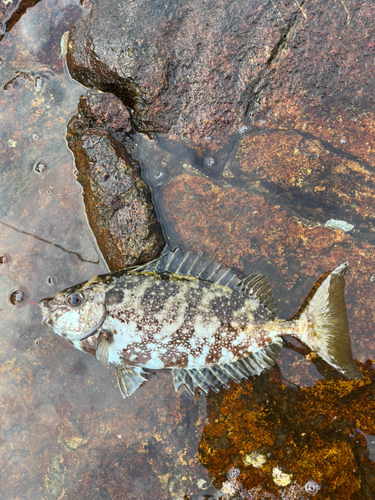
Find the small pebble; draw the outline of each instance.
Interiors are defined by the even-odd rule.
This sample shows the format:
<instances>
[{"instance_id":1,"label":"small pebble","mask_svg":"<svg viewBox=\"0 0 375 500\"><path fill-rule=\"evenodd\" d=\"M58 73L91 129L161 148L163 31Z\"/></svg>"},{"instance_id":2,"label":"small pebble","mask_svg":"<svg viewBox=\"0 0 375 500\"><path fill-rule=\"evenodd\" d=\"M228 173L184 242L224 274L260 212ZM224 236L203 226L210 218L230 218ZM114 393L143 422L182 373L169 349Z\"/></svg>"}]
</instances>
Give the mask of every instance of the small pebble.
<instances>
[{"instance_id":1,"label":"small pebble","mask_svg":"<svg viewBox=\"0 0 375 500\"><path fill-rule=\"evenodd\" d=\"M37 92L40 92L42 88L43 84L43 79L39 76L35 78L35 87Z\"/></svg>"},{"instance_id":2,"label":"small pebble","mask_svg":"<svg viewBox=\"0 0 375 500\"><path fill-rule=\"evenodd\" d=\"M324 227L327 227L333 229L339 229L345 232L348 232L352 230L355 226L342 220L329 219L324 225Z\"/></svg>"}]
</instances>

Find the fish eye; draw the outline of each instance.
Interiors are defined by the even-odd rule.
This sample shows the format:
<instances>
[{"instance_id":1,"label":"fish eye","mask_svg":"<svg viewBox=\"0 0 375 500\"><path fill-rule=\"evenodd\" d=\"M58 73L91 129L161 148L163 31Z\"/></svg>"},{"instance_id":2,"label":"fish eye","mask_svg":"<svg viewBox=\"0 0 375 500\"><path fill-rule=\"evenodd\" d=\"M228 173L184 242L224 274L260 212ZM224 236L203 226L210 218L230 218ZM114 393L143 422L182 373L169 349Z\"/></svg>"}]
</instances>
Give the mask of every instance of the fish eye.
<instances>
[{"instance_id":1,"label":"fish eye","mask_svg":"<svg viewBox=\"0 0 375 500\"><path fill-rule=\"evenodd\" d=\"M80 306L84 301L84 295L78 292L74 292L69 295L68 296L66 300L67 304L74 307Z\"/></svg>"}]
</instances>

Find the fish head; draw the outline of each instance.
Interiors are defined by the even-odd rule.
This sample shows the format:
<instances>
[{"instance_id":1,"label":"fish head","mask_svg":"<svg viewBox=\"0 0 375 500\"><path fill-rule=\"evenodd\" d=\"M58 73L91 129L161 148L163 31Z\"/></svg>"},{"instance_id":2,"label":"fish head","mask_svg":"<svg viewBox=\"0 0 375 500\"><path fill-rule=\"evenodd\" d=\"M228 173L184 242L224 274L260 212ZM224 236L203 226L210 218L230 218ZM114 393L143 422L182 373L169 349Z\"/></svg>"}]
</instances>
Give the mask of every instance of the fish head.
<instances>
[{"instance_id":1,"label":"fish head","mask_svg":"<svg viewBox=\"0 0 375 500\"><path fill-rule=\"evenodd\" d=\"M42 324L46 324L52 328L54 332L66 339L75 340L82 340L87 338L96 333L105 320L106 314L106 305L104 283L92 281L71 287L57 293L49 298L42 299L39 304L43 316L42 320Z\"/></svg>"}]
</instances>

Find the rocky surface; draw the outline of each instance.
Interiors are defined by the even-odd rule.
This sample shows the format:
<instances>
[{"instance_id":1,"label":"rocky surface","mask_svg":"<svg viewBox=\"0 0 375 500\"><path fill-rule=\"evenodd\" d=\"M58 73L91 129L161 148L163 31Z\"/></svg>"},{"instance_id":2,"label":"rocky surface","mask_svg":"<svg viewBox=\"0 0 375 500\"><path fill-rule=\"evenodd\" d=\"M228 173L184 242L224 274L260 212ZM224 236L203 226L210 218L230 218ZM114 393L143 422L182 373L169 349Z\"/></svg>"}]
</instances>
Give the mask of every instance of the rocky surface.
<instances>
[{"instance_id":1,"label":"rocky surface","mask_svg":"<svg viewBox=\"0 0 375 500\"><path fill-rule=\"evenodd\" d=\"M72 76L83 84L115 93L128 106L134 110L134 121L139 131L170 132L177 137L185 137L188 142L201 150L217 149L225 136L239 130L254 99L254 91L289 30L300 14L296 4L291 1L285 2L284 23L264 0L249 2L243 0L233 3L225 0L198 2L194 0L175 1L129 2L120 6L113 0L102 2L94 0L89 14L74 26L69 35L67 62Z\"/></svg>"},{"instance_id":2,"label":"rocky surface","mask_svg":"<svg viewBox=\"0 0 375 500\"><path fill-rule=\"evenodd\" d=\"M286 208L291 214L307 221L323 224L330 218L348 220L355 226L354 234L359 238L375 244L375 199L374 195L375 177L372 166L359 157L353 155L349 156L339 148L327 143L323 140L295 130L289 131L253 127L241 140L237 141L223 171L223 177L233 184L249 191L257 192L273 202Z\"/></svg>"},{"instance_id":3,"label":"rocky surface","mask_svg":"<svg viewBox=\"0 0 375 500\"><path fill-rule=\"evenodd\" d=\"M253 116L256 125L262 121L267 128L284 128L298 130L308 136L322 139L326 145L336 148L347 154L348 158L359 158L369 166L374 166L373 136L374 132L374 112L372 104L375 91L374 77L375 67L370 64L375 55L375 28L372 20L375 14L375 5L373 1L341 0L332 7L319 0L313 0L303 4L303 14L291 29L285 46L273 63L263 82L259 105Z\"/></svg>"},{"instance_id":4,"label":"rocky surface","mask_svg":"<svg viewBox=\"0 0 375 500\"><path fill-rule=\"evenodd\" d=\"M68 126L68 143L75 156L78 182L82 185L86 211L89 222L103 255L111 270L115 271L129 265L146 262L158 256L164 245L164 242L152 203L150 190L141 177L139 165L124 150L125 141L131 148L131 141L128 134L132 129L127 109L113 94L92 92L81 98L77 115L73 117Z\"/></svg>"},{"instance_id":5,"label":"rocky surface","mask_svg":"<svg viewBox=\"0 0 375 500\"><path fill-rule=\"evenodd\" d=\"M244 124L249 125L252 119L264 120L276 127L297 128L318 136L324 130L333 144L355 154L368 155L367 128L371 126L374 72L372 61L374 53L374 25L375 7L373 2L353 0L336 2L333 7L319 0L299 3L291 0L286 2L274 1L271 6L267 1L248 2L204 1L187 0L176 2L171 0L148 3L134 1L121 6L114 0L101 1L93 0L91 10L86 17L78 22L70 33L67 60L72 76L84 84L115 93L134 111L134 121L139 130L166 132L177 138L182 137L202 155L219 150Z\"/></svg>"}]
</instances>

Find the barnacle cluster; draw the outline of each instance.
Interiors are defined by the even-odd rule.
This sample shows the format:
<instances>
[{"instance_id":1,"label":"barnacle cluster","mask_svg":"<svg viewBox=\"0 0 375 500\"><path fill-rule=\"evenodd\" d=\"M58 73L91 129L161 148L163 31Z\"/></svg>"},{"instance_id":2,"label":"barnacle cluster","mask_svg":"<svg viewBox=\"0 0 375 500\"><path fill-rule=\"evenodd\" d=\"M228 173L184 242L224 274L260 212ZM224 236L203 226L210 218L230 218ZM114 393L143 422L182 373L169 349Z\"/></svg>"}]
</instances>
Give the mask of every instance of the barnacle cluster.
<instances>
[{"instance_id":1,"label":"barnacle cluster","mask_svg":"<svg viewBox=\"0 0 375 500\"><path fill-rule=\"evenodd\" d=\"M240 470L236 468L232 468L227 475L227 480L222 484L222 488L217 493L216 498L222 500L240 499L247 500L307 500L318 493L321 486L311 479L302 487L296 483L288 487L283 489L280 496L264 491L261 486L255 487L249 490L246 490L238 479L240 474ZM274 480L276 484L280 485L280 476L288 485L291 480L291 475L283 474L279 468L274 468L278 470L274 473Z\"/></svg>"}]
</instances>

